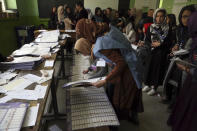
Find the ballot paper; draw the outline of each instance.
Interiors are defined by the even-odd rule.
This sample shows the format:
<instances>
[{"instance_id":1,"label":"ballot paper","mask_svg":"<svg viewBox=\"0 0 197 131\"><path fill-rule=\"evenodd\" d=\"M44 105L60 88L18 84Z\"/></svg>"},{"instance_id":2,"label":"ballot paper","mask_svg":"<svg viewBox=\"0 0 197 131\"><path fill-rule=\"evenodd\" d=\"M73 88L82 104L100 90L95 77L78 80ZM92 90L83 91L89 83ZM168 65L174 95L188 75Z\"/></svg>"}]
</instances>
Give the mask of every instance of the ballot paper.
<instances>
[{"instance_id":1,"label":"ballot paper","mask_svg":"<svg viewBox=\"0 0 197 131\"><path fill-rule=\"evenodd\" d=\"M7 84L7 80L5 79L0 79L0 86L6 84Z\"/></svg>"},{"instance_id":2,"label":"ballot paper","mask_svg":"<svg viewBox=\"0 0 197 131\"><path fill-rule=\"evenodd\" d=\"M15 73L10 72L6 71L6 72L0 74L0 79L9 80L17 76L17 74Z\"/></svg>"},{"instance_id":3,"label":"ballot paper","mask_svg":"<svg viewBox=\"0 0 197 131\"><path fill-rule=\"evenodd\" d=\"M29 100L38 100L38 92L34 90L21 90L17 91L11 91L6 93L6 95L12 98L13 99Z\"/></svg>"},{"instance_id":4,"label":"ballot paper","mask_svg":"<svg viewBox=\"0 0 197 131\"><path fill-rule=\"evenodd\" d=\"M50 31L42 32L40 37L35 39L35 42L57 42L58 41L58 37L60 33L59 30L52 30L54 31Z\"/></svg>"},{"instance_id":5,"label":"ballot paper","mask_svg":"<svg viewBox=\"0 0 197 131\"><path fill-rule=\"evenodd\" d=\"M23 120L25 116L28 105L29 104L24 103L20 103L18 102L16 103L4 103L0 104L0 131L20 131L20 130L22 126Z\"/></svg>"},{"instance_id":6,"label":"ballot paper","mask_svg":"<svg viewBox=\"0 0 197 131\"><path fill-rule=\"evenodd\" d=\"M73 82L70 82L64 85L63 87L65 88L70 86L74 86L87 85L92 85L90 84L96 82L100 80L104 80L106 78L104 77L100 77L98 78L91 79L85 80L81 80Z\"/></svg>"},{"instance_id":7,"label":"ballot paper","mask_svg":"<svg viewBox=\"0 0 197 131\"><path fill-rule=\"evenodd\" d=\"M24 75L23 78L24 78L35 83L39 83L39 82L42 78L36 75L32 74L26 74L28 75Z\"/></svg>"},{"instance_id":8,"label":"ballot paper","mask_svg":"<svg viewBox=\"0 0 197 131\"><path fill-rule=\"evenodd\" d=\"M37 95L38 99L44 99L47 89L47 86L45 86L37 85L34 90L36 91L38 96Z\"/></svg>"},{"instance_id":9,"label":"ballot paper","mask_svg":"<svg viewBox=\"0 0 197 131\"><path fill-rule=\"evenodd\" d=\"M39 108L39 104L35 105L37 106L32 106L27 109L27 113L26 113L22 127L24 127L35 126L37 118Z\"/></svg>"},{"instance_id":10,"label":"ballot paper","mask_svg":"<svg viewBox=\"0 0 197 131\"><path fill-rule=\"evenodd\" d=\"M99 67L105 67L106 66L106 62L103 60L99 60L98 62L97 60L96 66Z\"/></svg>"},{"instance_id":11,"label":"ballot paper","mask_svg":"<svg viewBox=\"0 0 197 131\"><path fill-rule=\"evenodd\" d=\"M53 67L54 65L54 60L46 60L45 63L44 67Z\"/></svg>"},{"instance_id":12,"label":"ballot paper","mask_svg":"<svg viewBox=\"0 0 197 131\"><path fill-rule=\"evenodd\" d=\"M137 50L138 46L133 44L131 44L132 48L135 50Z\"/></svg>"},{"instance_id":13,"label":"ballot paper","mask_svg":"<svg viewBox=\"0 0 197 131\"><path fill-rule=\"evenodd\" d=\"M12 100L12 98L8 96L3 96L5 97L0 98L0 103L5 103L11 100Z\"/></svg>"},{"instance_id":14,"label":"ballot paper","mask_svg":"<svg viewBox=\"0 0 197 131\"><path fill-rule=\"evenodd\" d=\"M20 78L14 80L3 86L2 85L2 90L7 91L5 92L11 91L22 90L26 88L32 84L33 82L24 78L20 77Z\"/></svg>"},{"instance_id":15,"label":"ballot paper","mask_svg":"<svg viewBox=\"0 0 197 131\"><path fill-rule=\"evenodd\" d=\"M187 50L181 49L177 51L175 51L172 53L176 56L181 55L185 55L189 53L189 51Z\"/></svg>"}]
</instances>

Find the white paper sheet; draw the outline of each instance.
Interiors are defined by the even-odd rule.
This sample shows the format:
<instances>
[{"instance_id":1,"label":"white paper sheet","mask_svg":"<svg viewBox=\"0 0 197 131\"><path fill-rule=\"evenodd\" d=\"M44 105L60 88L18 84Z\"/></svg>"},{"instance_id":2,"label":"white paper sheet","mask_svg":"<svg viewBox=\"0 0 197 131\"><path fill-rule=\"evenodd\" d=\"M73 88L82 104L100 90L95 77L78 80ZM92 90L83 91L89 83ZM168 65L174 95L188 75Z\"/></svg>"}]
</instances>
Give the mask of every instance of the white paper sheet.
<instances>
[{"instance_id":1,"label":"white paper sheet","mask_svg":"<svg viewBox=\"0 0 197 131\"><path fill-rule=\"evenodd\" d=\"M0 74L0 79L10 80L11 79L16 76L18 75L15 73L7 72L3 72L5 73Z\"/></svg>"},{"instance_id":2,"label":"white paper sheet","mask_svg":"<svg viewBox=\"0 0 197 131\"><path fill-rule=\"evenodd\" d=\"M7 80L5 79L0 79L0 85L3 85L7 83Z\"/></svg>"},{"instance_id":3,"label":"white paper sheet","mask_svg":"<svg viewBox=\"0 0 197 131\"><path fill-rule=\"evenodd\" d=\"M14 99L30 100L38 100L38 92L34 90L21 90L19 91L15 91L7 92L6 95Z\"/></svg>"},{"instance_id":4,"label":"white paper sheet","mask_svg":"<svg viewBox=\"0 0 197 131\"><path fill-rule=\"evenodd\" d=\"M36 75L30 74L26 74L28 75L25 75L22 77L30 81L34 82L39 83L39 82L42 78Z\"/></svg>"},{"instance_id":5,"label":"white paper sheet","mask_svg":"<svg viewBox=\"0 0 197 131\"><path fill-rule=\"evenodd\" d=\"M38 106L33 106L28 108L27 111L26 115L24 119L23 126L24 127L34 126L36 123L38 112L39 108L39 104L36 105Z\"/></svg>"},{"instance_id":6,"label":"white paper sheet","mask_svg":"<svg viewBox=\"0 0 197 131\"><path fill-rule=\"evenodd\" d=\"M43 99L45 96L47 88L47 86L36 85L38 86L35 87L35 91L36 91L38 95L38 99Z\"/></svg>"},{"instance_id":7,"label":"white paper sheet","mask_svg":"<svg viewBox=\"0 0 197 131\"><path fill-rule=\"evenodd\" d=\"M53 67L54 64L54 60L48 60L46 61L45 62L45 66L43 67Z\"/></svg>"},{"instance_id":8,"label":"white paper sheet","mask_svg":"<svg viewBox=\"0 0 197 131\"><path fill-rule=\"evenodd\" d=\"M0 103L5 103L11 100L12 100L12 98L8 96L3 96L5 97L0 98Z\"/></svg>"},{"instance_id":9,"label":"white paper sheet","mask_svg":"<svg viewBox=\"0 0 197 131\"><path fill-rule=\"evenodd\" d=\"M24 89L32 84L33 82L21 77L21 78L16 79L3 86L2 85L2 90L5 90L6 92L11 91L20 90Z\"/></svg>"},{"instance_id":10,"label":"white paper sheet","mask_svg":"<svg viewBox=\"0 0 197 131\"><path fill-rule=\"evenodd\" d=\"M104 60L101 60L97 61L97 62L96 66L99 67L105 67L106 66L106 62Z\"/></svg>"}]
</instances>

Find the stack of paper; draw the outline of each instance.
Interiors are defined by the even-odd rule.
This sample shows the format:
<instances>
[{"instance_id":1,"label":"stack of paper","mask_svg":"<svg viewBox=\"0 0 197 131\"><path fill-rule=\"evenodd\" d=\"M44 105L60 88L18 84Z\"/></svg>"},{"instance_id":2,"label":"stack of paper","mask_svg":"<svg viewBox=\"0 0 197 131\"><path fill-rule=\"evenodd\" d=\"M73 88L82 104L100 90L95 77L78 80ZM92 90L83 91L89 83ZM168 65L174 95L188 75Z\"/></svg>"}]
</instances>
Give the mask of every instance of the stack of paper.
<instances>
[{"instance_id":1,"label":"stack of paper","mask_svg":"<svg viewBox=\"0 0 197 131\"><path fill-rule=\"evenodd\" d=\"M20 131L20 130L22 126L23 120L25 116L28 105L29 104L23 103L2 103L4 104L0 104L0 130L3 131Z\"/></svg>"},{"instance_id":2,"label":"stack of paper","mask_svg":"<svg viewBox=\"0 0 197 131\"><path fill-rule=\"evenodd\" d=\"M15 58L12 62L1 62L0 65L0 70L14 69L27 70L32 70L37 68L44 60L43 58L39 57L30 57L26 56L24 57L19 57Z\"/></svg>"},{"instance_id":3,"label":"stack of paper","mask_svg":"<svg viewBox=\"0 0 197 131\"><path fill-rule=\"evenodd\" d=\"M50 31L42 32L40 36L41 37L36 38L35 41L36 42L40 43L45 42L57 42L58 40L58 38L60 34L59 30L53 30L55 31Z\"/></svg>"},{"instance_id":4,"label":"stack of paper","mask_svg":"<svg viewBox=\"0 0 197 131\"><path fill-rule=\"evenodd\" d=\"M38 106L33 106L28 108L27 111L26 115L24 119L23 125L22 126L24 127L35 126L38 113L39 108L39 104L36 105Z\"/></svg>"}]
</instances>

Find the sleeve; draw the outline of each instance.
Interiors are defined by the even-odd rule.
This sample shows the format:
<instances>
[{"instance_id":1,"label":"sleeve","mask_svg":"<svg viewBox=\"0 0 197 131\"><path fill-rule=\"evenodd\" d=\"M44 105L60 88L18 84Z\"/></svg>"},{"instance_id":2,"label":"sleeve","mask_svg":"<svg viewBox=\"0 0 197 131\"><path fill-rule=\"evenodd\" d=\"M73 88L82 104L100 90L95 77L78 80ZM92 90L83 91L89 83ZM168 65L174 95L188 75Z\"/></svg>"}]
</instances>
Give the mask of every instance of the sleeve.
<instances>
[{"instance_id":1,"label":"sleeve","mask_svg":"<svg viewBox=\"0 0 197 131\"><path fill-rule=\"evenodd\" d=\"M6 61L7 58L5 57L1 54L0 55L0 62L2 62Z\"/></svg>"},{"instance_id":2,"label":"sleeve","mask_svg":"<svg viewBox=\"0 0 197 131\"><path fill-rule=\"evenodd\" d=\"M109 59L116 64L111 72L107 75L106 80L108 82L113 83L115 82L117 77L120 76L120 75L126 67L127 65L124 60L124 58L123 58L118 50L107 50L100 52L103 54Z\"/></svg>"},{"instance_id":3,"label":"sleeve","mask_svg":"<svg viewBox=\"0 0 197 131\"><path fill-rule=\"evenodd\" d=\"M81 20L79 20L76 25L76 40L80 39L81 37L82 39L82 35L81 30L82 24Z\"/></svg>"}]
</instances>

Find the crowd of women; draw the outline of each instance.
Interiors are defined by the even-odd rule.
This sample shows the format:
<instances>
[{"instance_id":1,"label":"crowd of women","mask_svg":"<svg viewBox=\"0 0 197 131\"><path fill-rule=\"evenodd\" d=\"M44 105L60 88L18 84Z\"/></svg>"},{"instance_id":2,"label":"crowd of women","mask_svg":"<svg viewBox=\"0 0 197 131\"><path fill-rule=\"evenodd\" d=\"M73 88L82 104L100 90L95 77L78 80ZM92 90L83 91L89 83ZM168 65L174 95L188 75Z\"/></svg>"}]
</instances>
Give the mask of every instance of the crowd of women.
<instances>
[{"instance_id":1,"label":"crowd of women","mask_svg":"<svg viewBox=\"0 0 197 131\"><path fill-rule=\"evenodd\" d=\"M52 8L51 18L49 22L49 29L76 29L76 41L74 49L79 53L85 56L90 56L91 61L97 61L101 59L107 63L107 71L97 74L97 76L102 76L107 73L106 79L91 84L99 88L106 85L107 94L116 112L119 119L124 119L132 121L135 124L139 124L138 113L143 112L144 110L142 99L142 92L147 92L148 95L153 96L158 94L158 87L165 84L165 89L163 86L163 93L161 98L161 102L169 105L168 110L170 113L167 124L171 126L173 131L196 131L197 109L197 56L197 16L196 5L188 5L182 8L178 16L178 26L177 24L175 14L167 14L166 10L161 8L155 9L149 9L147 13L144 13L139 21L135 21L137 17L135 8L129 9L126 13L121 11L116 11L110 8L102 10L100 7L95 7L94 16L90 9L85 9L82 3L78 2L74 10L66 5ZM169 66L174 58L179 58L182 60L187 62L189 64L184 64L180 62L176 62L170 69L171 70L166 79L167 72L169 71ZM187 51L187 53L176 56L173 53L181 50ZM85 73L94 70L90 67L82 73ZM132 45L136 45L137 49L132 48Z\"/></svg>"},{"instance_id":2,"label":"crowd of women","mask_svg":"<svg viewBox=\"0 0 197 131\"><path fill-rule=\"evenodd\" d=\"M90 9L85 9L82 3L77 3L73 14L71 10L67 5L58 7L57 16L56 16L55 7L51 16L52 27L63 29L76 29L76 41L74 49L79 53L85 56L90 56L91 61L97 61L102 58L107 64L105 73L96 74L96 76L102 76L107 74L106 79L91 84L99 88L99 87L106 85L108 96L113 105L119 119L126 119L131 121L135 124L139 124L138 113L143 112L144 110L142 99L142 92L147 92L147 94L151 96L158 95L158 88L159 86L163 87L163 92L161 95L161 103L168 104L169 118L167 124L171 126L173 131L195 131L197 127L195 123L197 119L197 104L196 106L197 98L195 94L197 91L197 39L197 18L196 5L190 5L183 7L179 14L177 23L175 14L167 14L166 10L161 8L155 9L149 9L147 13L144 13L139 21L135 21L137 17L135 8L130 9L126 12L118 11L108 8L103 10L99 7L96 7L93 15ZM174 61L177 57L178 58L191 64L185 64ZM186 53L175 55L176 52L181 50L187 51ZM82 73L85 73L94 70L90 67ZM136 45L138 49L133 49L131 45ZM176 63L171 66L173 62Z\"/></svg>"}]
</instances>

